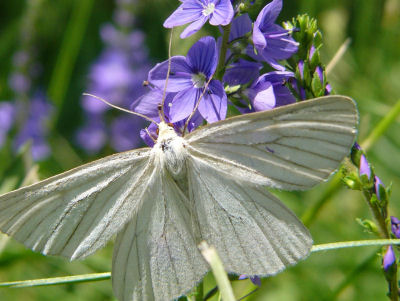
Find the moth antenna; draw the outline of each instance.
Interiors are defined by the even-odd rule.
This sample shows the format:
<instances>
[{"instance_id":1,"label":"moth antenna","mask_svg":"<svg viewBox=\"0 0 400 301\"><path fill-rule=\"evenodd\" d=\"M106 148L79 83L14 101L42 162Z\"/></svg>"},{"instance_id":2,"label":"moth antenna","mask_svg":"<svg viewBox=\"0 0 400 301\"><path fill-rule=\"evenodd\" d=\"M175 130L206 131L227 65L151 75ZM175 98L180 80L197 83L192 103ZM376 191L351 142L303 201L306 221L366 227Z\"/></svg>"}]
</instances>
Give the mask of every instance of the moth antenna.
<instances>
[{"instance_id":1,"label":"moth antenna","mask_svg":"<svg viewBox=\"0 0 400 301\"><path fill-rule=\"evenodd\" d=\"M145 130L148 135L153 141L155 144L157 141L157 140L153 138L147 127L146 126Z\"/></svg>"},{"instance_id":2,"label":"moth antenna","mask_svg":"<svg viewBox=\"0 0 400 301\"><path fill-rule=\"evenodd\" d=\"M161 105L161 109L159 111L159 116L161 121L165 122L164 115L164 106L166 95L166 91L170 73L171 67L171 53L172 43L173 31L173 27L171 30L169 42L168 53L168 68L167 73L164 90L163 93Z\"/></svg>"},{"instance_id":3,"label":"moth antenna","mask_svg":"<svg viewBox=\"0 0 400 301\"><path fill-rule=\"evenodd\" d=\"M351 43L351 38L347 38L339 48L333 57L328 64L325 71L327 76L329 74L341 59L345 53L348 49Z\"/></svg>"},{"instance_id":4,"label":"moth antenna","mask_svg":"<svg viewBox=\"0 0 400 301\"><path fill-rule=\"evenodd\" d=\"M151 118L139 113L131 111L115 105L98 96L91 94L87 93L83 93L82 95L87 96L89 96L99 100L110 106L114 108L130 114L138 116L143 118L149 121L158 125L158 123L152 119Z\"/></svg>"},{"instance_id":5,"label":"moth antenna","mask_svg":"<svg viewBox=\"0 0 400 301\"><path fill-rule=\"evenodd\" d=\"M209 84L211 81L214 75L215 74L213 74L206 83L203 90L202 94L199 97L192 112L189 116L186 121L182 132L182 135L183 137L188 126L190 120L194 115L197 109L202 98L206 92Z\"/></svg>"}]
</instances>

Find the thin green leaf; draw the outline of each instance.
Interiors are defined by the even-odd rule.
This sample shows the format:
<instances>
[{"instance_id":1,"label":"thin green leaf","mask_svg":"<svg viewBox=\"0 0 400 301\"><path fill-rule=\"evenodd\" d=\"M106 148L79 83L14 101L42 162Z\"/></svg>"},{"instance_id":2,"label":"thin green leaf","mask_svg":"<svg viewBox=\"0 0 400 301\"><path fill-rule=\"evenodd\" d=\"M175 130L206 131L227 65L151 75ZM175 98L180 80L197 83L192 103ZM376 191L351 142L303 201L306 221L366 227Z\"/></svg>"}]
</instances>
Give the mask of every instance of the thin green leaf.
<instances>
[{"instance_id":1,"label":"thin green leaf","mask_svg":"<svg viewBox=\"0 0 400 301\"><path fill-rule=\"evenodd\" d=\"M79 0L75 0L73 8L73 13L67 28L52 76L48 91L49 96L54 103L60 108L62 106L65 96L77 58L83 38L85 34L90 15L95 0L87 0L83 1Z\"/></svg>"},{"instance_id":2,"label":"thin green leaf","mask_svg":"<svg viewBox=\"0 0 400 301\"><path fill-rule=\"evenodd\" d=\"M396 119L400 113L400 100L398 100L396 104L390 111L378 124L370 134L361 144L362 148L366 153L376 142L387 130L389 127Z\"/></svg>"}]
</instances>

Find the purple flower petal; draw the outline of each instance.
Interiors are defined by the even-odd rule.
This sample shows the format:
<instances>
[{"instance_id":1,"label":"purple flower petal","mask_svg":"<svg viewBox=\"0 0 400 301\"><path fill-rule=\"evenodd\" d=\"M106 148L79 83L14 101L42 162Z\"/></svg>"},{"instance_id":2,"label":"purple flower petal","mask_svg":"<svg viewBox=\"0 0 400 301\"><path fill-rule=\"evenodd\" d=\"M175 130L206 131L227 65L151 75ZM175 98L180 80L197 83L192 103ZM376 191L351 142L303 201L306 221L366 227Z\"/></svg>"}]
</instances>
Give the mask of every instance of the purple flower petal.
<instances>
[{"instance_id":1,"label":"purple flower petal","mask_svg":"<svg viewBox=\"0 0 400 301\"><path fill-rule=\"evenodd\" d=\"M282 0L274 0L271 2L262 9L257 18L254 24L254 27L258 27L262 31L266 31L271 24L275 23L276 20L280 13L282 9Z\"/></svg>"},{"instance_id":2,"label":"purple flower petal","mask_svg":"<svg viewBox=\"0 0 400 301\"><path fill-rule=\"evenodd\" d=\"M360 165L359 170L360 176L364 175L368 175L367 176L369 180L371 176L371 170L368 162L364 154L362 154L360 160Z\"/></svg>"},{"instance_id":3,"label":"purple flower petal","mask_svg":"<svg viewBox=\"0 0 400 301\"><path fill-rule=\"evenodd\" d=\"M393 247L390 245L387 250L384 256L383 261L383 267L385 271L388 271L391 266L396 262L395 253L394 255Z\"/></svg>"},{"instance_id":4,"label":"purple flower petal","mask_svg":"<svg viewBox=\"0 0 400 301\"><path fill-rule=\"evenodd\" d=\"M229 40L230 41L237 39L244 36L252 30L252 22L250 18L247 13L242 15L241 15L233 20L230 33Z\"/></svg>"},{"instance_id":5,"label":"purple flower petal","mask_svg":"<svg viewBox=\"0 0 400 301\"><path fill-rule=\"evenodd\" d=\"M228 0L185 0L178 8L164 23L164 27L170 28L184 24L191 23L181 34L181 38L185 38L195 33L209 20L211 25L226 25L230 23L233 17L234 11L231 2Z\"/></svg>"},{"instance_id":6,"label":"purple flower petal","mask_svg":"<svg viewBox=\"0 0 400 301\"><path fill-rule=\"evenodd\" d=\"M193 22L188 26L185 29L181 34L180 37L183 39L188 37L200 30L203 25L207 22L208 18L209 17L201 16L199 19Z\"/></svg>"},{"instance_id":7,"label":"purple flower petal","mask_svg":"<svg viewBox=\"0 0 400 301\"><path fill-rule=\"evenodd\" d=\"M274 23L282 8L282 0L274 0L266 6L264 8L259 14L253 27L253 43L267 63L268 63L277 70L284 70L284 68L277 63L277 60L282 60L290 57L298 50L298 43L290 37L289 32L280 26Z\"/></svg>"},{"instance_id":8,"label":"purple flower petal","mask_svg":"<svg viewBox=\"0 0 400 301\"><path fill-rule=\"evenodd\" d=\"M178 92L193 86L192 85L191 76L192 71L189 65L188 65L184 56L175 56L171 58L171 69L168 81L167 92ZM157 64L154 68L150 70L148 79L150 83L162 90L165 88L165 81L167 76L168 66L168 60L161 63Z\"/></svg>"},{"instance_id":9,"label":"purple flower petal","mask_svg":"<svg viewBox=\"0 0 400 301\"><path fill-rule=\"evenodd\" d=\"M276 101L272 84L269 82L257 82L257 84L248 90L248 97L250 98L252 106L253 107L255 111L260 111L269 110L275 107L275 105Z\"/></svg>"},{"instance_id":10,"label":"purple flower petal","mask_svg":"<svg viewBox=\"0 0 400 301\"><path fill-rule=\"evenodd\" d=\"M257 111L266 110L271 108L289 104L294 103L296 100L289 90L285 85L285 82L292 78L294 78L294 74L291 72L284 72L276 71L274 72L270 72L260 76L258 80L248 89L248 95L256 112Z\"/></svg>"},{"instance_id":11,"label":"purple flower petal","mask_svg":"<svg viewBox=\"0 0 400 301\"><path fill-rule=\"evenodd\" d=\"M158 117L158 105L161 104L163 95L163 91L160 89L151 89L150 91L137 99L132 103L131 108L132 111L139 113L151 118Z\"/></svg>"},{"instance_id":12,"label":"purple flower petal","mask_svg":"<svg viewBox=\"0 0 400 301\"><path fill-rule=\"evenodd\" d=\"M163 27L170 28L186 24L197 20L203 16L202 12L203 8L200 2L196 0L187 0L177 8L164 22Z\"/></svg>"},{"instance_id":13,"label":"purple flower petal","mask_svg":"<svg viewBox=\"0 0 400 301\"><path fill-rule=\"evenodd\" d=\"M377 196L378 199L381 200L380 191L380 187L384 187L384 186L380 179L376 176L375 177L375 192Z\"/></svg>"},{"instance_id":14,"label":"purple flower petal","mask_svg":"<svg viewBox=\"0 0 400 301\"><path fill-rule=\"evenodd\" d=\"M211 77L215 71L217 66L218 60L218 56L217 52L215 39L211 37L207 36L202 38L192 46L188 52L186 59L188 65L191 66L192 73L197 73L201 72L207 77Z\"/></svg>"},{"instance_id":15,"label":"purple flower petal","mask_svg":"<svg viewBox=\"0 0 400 301\"><path fill-rule=\"evenodd\" d=\"M170 118L170 122L174 123L178 121L182 120L189 116L193 111L195 104L203 90L199 89L190 88L177 93L172 102L169 112Z\"/></svg>"},{"instance_id":16,"label":"purple flower petal","mask_svg":"<svg viewBox=\"0 0 400 301\"><path fill-rule=\"evenodd\" d=\"M391 216L391 229L393 234L394 234L396 238L400 238L400 220L397 218L393 216Z\"/></svg>"},{"instance_id":17,"label":"purple flower petal","mask_svg":"<svg viewBox=\"0 0 400 301\"><path fill-rule=\"evenodd\" d=\"M208 87L211 93L205 93L203 97L200 101L198 109L200 113L203 117L205 119L210 123L225 119L227 110L227 97L223 87L221 83L216 80L212 80Z\"/></svg>"},{"instance_id":18,"label":"purple flower petal","mask_svg":"<svg viewBox=\"0 0 400 301\"><path fill-rule=\"evenodd\" d=\"M262 64L256 62L252 62L240 59L238 62L231 65L227 68L223 78L223 81L231 86L240 85L245 84L254 80L259 76L259 71L262 67Z\"/></svg>"},{"instance_id":19,"label":"purple flower petal","mask_svg":"<svg viewBox=\"0 0 400 301\"><path fill-rule=\"evenodd\" d=\"M209 21L211 25L218 26L216 25L221 25L225 26L231 22L234 14L234 12L231 1L229 0L221 0L217 1L213 1L217 3L214 11L211 15L210 21Z\"/></svg>"},{"instance_id":20,"label":"purple flower petal","mask_svg":"<svg viewBox=\"0 0 400 301\"><path fill-rule=\"evenodd\" d=\"M156 124L152 123L146 128L141 130L140 132L140 136L143 140L149 147L153 147L155 143L153 142L156 141L158 136L157 131L158 127ZM151 134L151 138L150 136Z\"/></svg>"}]
</instances>

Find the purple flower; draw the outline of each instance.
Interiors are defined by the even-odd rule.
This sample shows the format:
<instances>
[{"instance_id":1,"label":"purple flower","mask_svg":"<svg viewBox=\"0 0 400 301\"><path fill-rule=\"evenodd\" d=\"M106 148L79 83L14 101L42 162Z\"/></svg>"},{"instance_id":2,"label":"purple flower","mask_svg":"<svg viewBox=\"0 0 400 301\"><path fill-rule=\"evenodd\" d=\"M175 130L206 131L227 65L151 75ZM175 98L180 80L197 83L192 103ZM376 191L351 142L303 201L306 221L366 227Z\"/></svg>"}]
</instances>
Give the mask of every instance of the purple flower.
<instances>
[{"instance_id":1,"label":"purple flower","mask_svg":"<svg viewBox=\"0 0 400 301\"><path fill-rule=\"evenodd\" d=\"M191 47L186 57L180 56L175 56L171 58L171 70L166 91L177 93L170 104L169 116L172 123L185 119L192 113L199 98L203 94L205 86L216 70L218 57L217 59L216 43L213 37L203 37ZM217 80L211 80L198 106L198 111L209 123L217 121L225 118L227 109L227 97L221 82ZM164 61L153 68L149 73L149 82L159 89L164 90L168 67L168 61Z\"/></svg>"},{"instance_id":2,"label":"purple flower","mask_svg":"<svg viewBox=\"0 0 400 301\"><path fill-rule=\"evenodd\" d=\"M50 153L50 148L47 143L45 139L48 129L47 131L46 123L49 118L52 108L50 104L40 95L38 95L30 101L29 113L27 118L23 126L18 133L14 141L14 148L17 150L22 146L30 140L32 144L31 146L32 156L35 161L41 160L46 158Z\"/></svg>"},{"instance_id":3,"label":"purple flower","mask_svg":"<svg viewBox=\"0 0 400 301\"><path fill-rule=\"evenodd\" d=\"M395 264L396 259L395 256L394 251L391 245L388 247L383 259L383 267L385 271L388 271L393 264Z\"/></svg>"},{"instance_id":4,"label":"purple flower","mask_svg":"<svg viewBox=\"0 0 400 301\"><path fill-rule=\"evenodd\" d=\"M243 275L240 275L238 279L240 280L249 279L250 279L253 284L260 287L261 285L261 280L259 276L250 276L250 277L246 275L242 274Z\"/></svg>"},{"instance_id":5,"label":"purple flower","mask_svg":"<svg viewBox=\"0 0 400 301\"><path fill-rule=\"evenodd\" d=\"M105 125L103 121L102 122L102 117L97 117L93 116L88 118L88 122L81 128L79 130L76 137L78 144L89 153L93 154L97 152L102 148L103 148L106 143L107 139L107 134Z\"/></svg>"},{"instance_id":6,"label":"purple flower","mask_svg":"<svg viewBox=\"0 0 400 301\"><path fill-rule=\"evenodd\" d=\"M396 238L400 238L400 220L393 216L391 216L391 228L392 232L395 236Z\"/></svg>"},{"instance_id":7,"label":"purple flower","mask_svg":"<svg viewBox=\"0 0 400 301\"><path fill-rule=\"evenodd\" d=\"M212 25L216 26L221 25L226 25L230 23L233 17L234 13L232 5L229 0L181 0L182 4L178 8L164 23L164 27L169 28L186 24L191 23L182 33L180 37L185 38L195 33L208 21Z\"/></svg>"},{"instance_id":8,"label":"purple flower","mask_svg":"<svg viewBox=\"0 0 400 301\"><path fill-rule=\"evenodd\" d=\"M92 66L90 74L91 86L89 89L90 93L100 95L104 98L109 100L113 103L119 105L123 105L126 100L126 95L129 90L130 92L130 86L135 80L135 73L130 68L129 58L122 52L115 50L109 50L102 54L99 60ZM82 100L82 105L86 111L95 114L103 112L110 109L110 107L102 102L93 99L92 97L84 96Z\"/></svg>"},{"instance_id":9,"label":"purple flower","mask_svg":"<svg viewBox=\"0 0 400 301\"><path fill-rule=\"evenodd\" d=\"M274 68L278 70L285 70L282 66L277 63L277 60L289 59L298 49L298 43L289 35L289 31L274 23L275 22L282 8L282 0L274 0L265 6L258 16L254 24L253 31L253 43L264 59L267 62Z\"/></svg>"},{"instance_id":10,"label":"purple flower","mask_svg":"<svg viewBox=\"0 0 400 301\"><path fill-rule=\"evenodd\" d=\"M359 172L360 176L364 175L368 175L367 176L369 180L371 176L371 170L368 162L364 154L362 154L360 158L360 163Z\"/></svg>"},{"instance_id":11,"label":"purple flower","mask_svg":"<svg viewBox=\"0 0 400 301\"><path fill-rule=\"evenodd\" d=\"M294 77L292 72L277 71L273 72L267 73L258 78L245 92L249 99L252 107L252 111L261 111L268 110L273 108L293 103L296 101L294 97L291 93L289 89L285 86L285 82Z\"/></svg>"},{"instance_id":12,"label":"purple flower","mask_svg":"<svg viewBox=\"0 0 400 301\"><path fill-rule=\"evenodd\" d=\"M29 77L22 73L18 72L15 72L10 75L9 82L9 87L17 93L27 93L29 90L31 86L31 81Z\"/></svg>"},{"instance_id":13,"label":"purple flower","mask_svg":"<svg viewBox=\"0 0 400 301\"><path fill-rule=\"evenodd\" d=\"M12 103L10 102L0 102L0 146L1 148L3 144L7 134L14 122L15 118L15 109Z\"/></svg>"}]
</instances>

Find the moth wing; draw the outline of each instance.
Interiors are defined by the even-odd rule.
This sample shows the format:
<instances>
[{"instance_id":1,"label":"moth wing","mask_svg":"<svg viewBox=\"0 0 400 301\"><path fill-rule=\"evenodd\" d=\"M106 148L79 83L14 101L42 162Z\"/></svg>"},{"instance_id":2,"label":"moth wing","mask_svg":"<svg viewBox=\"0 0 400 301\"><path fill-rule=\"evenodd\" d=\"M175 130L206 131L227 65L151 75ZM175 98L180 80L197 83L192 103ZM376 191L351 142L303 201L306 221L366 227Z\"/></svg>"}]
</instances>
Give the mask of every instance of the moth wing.
<instances>
[{"instance_id":1,"label":"moth wing","mask_svg":"<svg viewBox=\"0 0 400 301\"><path fill-rule=\"evenodd\" d=\"M113 155L76 168L34 184L0 196L0 227L1 231L11 236L32 250L51 255L60 255L72 259L83 258L100 248L111 239L112 235L120 230L141 204L142 197L150 182L153 163L150 158L150 149L140 149Z\"/></svg>"},{"instance_id":2,"label":"moth wing","mask_svg":"<svg viewBox=\"0 0 400 301\"><path fill-rule=\"evenodd\" d=\"M215 246L223 262L225 269L229 272L239 274L268 276L276 273L306 257L309 253L312 245L312 240L308 230L294 214L281 202L264 188L253 184L250 180L244 179L240 182L227 176L211 166L207 162L193 156L190 161L189 184L189 194L196 213L195 219L202 239Z\"/></svg>"},{"instance_id":3,"label":"moth wing","mask_svg":"<svg viewBox=\"0 0 400 301\"><path fill-rule=\"evenodd\" d=\"M191 230L191 210L187 198L170 176L159 171L155 171L158 176L154 177L155 181L153 185L154 189L148 190L145 196L142 208L126 226L122 232L118 234L113 255L112 274L113 290L118 299L122 301L133 300L172 300L186 293L196 285L208 270L208 268L197 247L198 241Z\"/></svg>"},{"instance_id":4,"label":"moth wing","mask_svg":"<svg viewBox=\"0 0 400 301\"><path fill-rule=\"evenodd\" d=\"M300 190L307 189L328 178L348 153L355 140L358 114L354 101L346 96L327 96L277 108L273 110L241 115L205 126L189 134L185 137L189 144L192 155L200 156L207 160L213 165L224 164L227 174L234 174L239 178L250 176L258 183L285 190Z\"/></svg>"}]
</instances>

